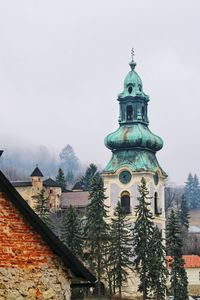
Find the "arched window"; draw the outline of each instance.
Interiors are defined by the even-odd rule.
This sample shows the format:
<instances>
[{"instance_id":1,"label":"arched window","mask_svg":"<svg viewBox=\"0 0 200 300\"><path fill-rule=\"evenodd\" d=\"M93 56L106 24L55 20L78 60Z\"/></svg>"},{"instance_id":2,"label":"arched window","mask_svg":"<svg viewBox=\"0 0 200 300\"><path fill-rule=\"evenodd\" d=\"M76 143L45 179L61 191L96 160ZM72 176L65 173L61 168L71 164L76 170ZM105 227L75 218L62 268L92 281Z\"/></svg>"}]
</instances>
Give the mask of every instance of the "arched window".
<instances>
[{"instance_id":1,"label":"arched window","mask_svg":"<svg viewBox=\"0 0 200 300\"><path fill-rule=\"evenodd\" d=\"M129 86L128 89L129 94L131 94L133 89L132 90L132 86Z\"/></svg>"},{"instance_id":2,"label":"arched window","mask_svg":"<svg viewBox=\"0 0 200 300\"><path fill-rule=\"evenodd\" d=\"M127 121L129 121L133 120L133 109L132 105L128 105L126 108L126 111Z\"/></svg>"},{"instance_id":3,"label":"arched window","mask_svg":"<svg viewBox=\"0 0 200 300\"><path fill-rule=\"evenodd\" d=\"M156 191L154 194L154 211L155 215L161 215L162 213L162 209L163 208L159 207L158 202L158 194Z\"/></svg>"},{"instance_id":4,"label":"arched window","mask_svg":"<svg viewBox=\"0 0 200 300\"><path fill-rule=\"evenodd\" d=\"M131 212L130 207L130 196L129 192L125 191L121 193L121 206L123 210L123 211L125 214L129 214Z\"/></svg>"}]
</instances>

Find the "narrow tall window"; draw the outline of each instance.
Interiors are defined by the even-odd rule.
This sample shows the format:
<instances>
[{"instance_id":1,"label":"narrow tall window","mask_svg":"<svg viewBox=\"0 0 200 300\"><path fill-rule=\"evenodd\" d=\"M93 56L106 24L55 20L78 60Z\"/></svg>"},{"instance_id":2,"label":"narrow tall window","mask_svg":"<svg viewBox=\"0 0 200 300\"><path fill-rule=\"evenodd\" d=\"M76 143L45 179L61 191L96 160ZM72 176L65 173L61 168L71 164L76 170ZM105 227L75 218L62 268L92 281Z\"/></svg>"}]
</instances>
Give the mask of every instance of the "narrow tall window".
<instances>
[{"instance_id":1,"label":"narrow tall window","mask_svg":"<svg viewBox=\"0 0 200 300\"><path fill-rule=\"evenodd\" d=\"M128 121L134 120L133 119L133 107L130 105L128 105L126 109L127 122Z\"/></svg>"},{"instance_id":2,"label":"narrow tall window","mask_svg":"<svg viewBox=\"0 0 200 300\"><path fill-rule=\"evenodd\" d=\"M142 117L143 122L145 119L145 110L143 105L142 108L142 113L141 111Z\"/></svg>"},{"instance_id":3,"label":"narrow tall window","mask_svg":"<svg viewBox=\"0 0 200 300\"><path fill-rule=\"evenodd\" d=\"M158 194L156 191L154 194L154 212L157 216L158 212Z\"/></svg>"},{"instance_id":4,"label":"narrow tall window","mask_svg":"<svg viewBox=\"0 0 200 300\"><path fill-rule=\"evenodd\" d=\"M121 198L121 206L123 210L123 211L125 214L129 214L131 212L130 205L130 196L129 192L125 191L123 193L122 191Z\"/></svg>"}]
</instances>

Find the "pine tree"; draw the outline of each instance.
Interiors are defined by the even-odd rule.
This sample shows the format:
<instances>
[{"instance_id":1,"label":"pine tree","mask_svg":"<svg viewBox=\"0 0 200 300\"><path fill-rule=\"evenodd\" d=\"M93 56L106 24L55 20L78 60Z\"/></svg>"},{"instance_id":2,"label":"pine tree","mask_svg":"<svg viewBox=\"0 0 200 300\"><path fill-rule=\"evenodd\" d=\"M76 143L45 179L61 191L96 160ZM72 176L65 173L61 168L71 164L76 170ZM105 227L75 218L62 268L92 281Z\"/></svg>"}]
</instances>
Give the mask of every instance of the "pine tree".
<instances>
[{"instance_id":1,"label":"pine tree","mask_svg":"<svg viewBox=\"0 0 200 300\"><path fill-rule=\"evenodd\" d=\"M151 251L150 244L154 228L153 219L153 215L149 208L150 204L148 200L152 199L149 196L149 192L147 188L145 179L142 176L141 183L138 188L139 194L138 200L139 204L135 207L136 215L136 219L133 231L133 235L134 243L133 241L134 249L134 266L139 276L140 282L138 289L138 291L142 292L144 300L147 298L148 292L150 288L149 267L149 263L152 259L153 254Z\"/></svg>"},{"instance_id":2,"label":"pine tree","mask_svg":"<svg viewBox=\"0 0 200 300\"><path fill-rule=\"evenodd\" d=\"M73 184L74 182L74 175L72 171L68 171L65 179L68 185L69 184Z\"/></svg>"},{"instance_id":3,"label":"pine tree","mask_svg":"<svg viewBox=\"0 0 200 300\"><path fill-rule=\"evenodd\" d=\"M194 182L193 177L191 173L189 173L184 189L184 196L188 203L190 208L194 205L193 204L194 193L194 188L193 184Z\"/></svg>"},{"instance_id":4,"label":"pine tree","mask_svg":"<svg viewBox=\"0 0 200 300\"><path fill-rule=\"evenodd\" d=\"M114 212L114 218L112 218L111 231L112 242L110 254L110 263L112 266L112 277L115 285L118 289L119 293L119 299L121 299L121 294L123 283L127 281L127 277L128 273L127 270L133 270L131 257L131 253L133 240L130 228L131 228L131 223L130 225L128 218L127 220L127 215L124 214L120 202L118 202L117 206Z\"/></svg>"},{"instance_id":5,"label":"pine tree","mask_svg":"<svg viewBox=\"0 0 200 300\"><path fill-rule=\"evenodd\" d=\"M69 208L67 208L62 217L61 232L61 239L69 248L72 252L80 258L82 258L83 254L83 241L81 237L81 231L79 219L75 209L70 205Z\"/></svg>"},{"instance_id":6,"label":"pine tree","mask_svg":"<svg viewBox=\"0 0 200 300\"><path fill-rule=\"evenodd\" d=\"M191 208L199 208L200 206L200 191L199 180L196 174L195 174L193 178L193 200L191 204Z\"/></svg>"},{"instance_id":7,"label":"pine tree","mask_svg":"<svg viewBox=\"0 0 200 300\"><path fill-rule=\"evenodd\" d=\"M163 300L165 299L166 291L166 283L168 274L165 257L166 257L166 250L164 244L163 238L162 237L162 233L156 225L154 228L152 237L150 243L150 250L153 255L152 254L151 259L149 262L149 272L150 286L154 296L156 300Z\"/></svg>"},{"instance_id":8,"label":"pine tree","mask_svg":"<svg viewBox=\"0 0 200 300\"><path fill-rule=\"evenodd\" d=\"M97 166L95 164L91 163L88 168L87 168L85 173L84 176L83 175L80 181L80 185L81 184L84 190L89 190L90 188L91 181L93 177L97 174Z\"/></svg>"},{"instance_id":9,"label":"pine tree","mask_svg":"<svg viewBox=\"0 0 200 300\"><path fill-rule=\"evenodd\" d=\"M182 198L181 205L179 213L180 222L184 232L188 232L189 226L189 209L187 201L184 196L183 194Z\"/></svg>"},{"instance_id":10,"label":"pine tree","mask_svg":"<svg viewBox=\"0 0 200 300\"><path fill-rule=\"evenodd\" d=\"M39 216L50 228L51 230L55 229L53 227L53 224L50 218L49 217L50 212L49 211L48 197L45 196L45 191L43 188L39 194L38 193L37 199L37 203L35 209L36 212Z\"/></svg>"},{"instance_id":11,"label":"pine tree","mask_svg":"<svg viewBox=\"0 0 200 300\"><path fill-rule=\"evenodd\" d=\"M104 262L103 258L106 253L106 251L108 240L109 225L106 221L108 217L107 214L107 207L104 202L106 198L104 192L103 181L99 174L95 175L91 182L89 193L89 198L90 202L87 208L86 215L85 236L87 240L86 243L86 248L88 251L88 262L90 266L91 270L95 271L97 275L98 283L98 296L100 299L100 284L104 267Z\"/></svg>"},{"instance_id":12,"label":"pine tree","mask_svg":"<svg viewBox=\"0 0 200 300\"><path fill-rule=\"evenodd\" d=\"M172 209L166 228L167 251L167 252L171 257L170 262L171 270L170 275L171 289L175 299L178 300L188 300L188 296L187 285L188 285L187 274L184 268L184 260L182 257L182 252L183 242L181 236L181 231L180 226L179 219L176 212Z\"/></svg>"},{"instance_id":13,"label":"pine tree","mask_svg":"<svg viewBox=\"0 0 200 300\"><path fill-rule=\"evenodd\" d=\"M195 173L194 178L191 173L188 176L186 184L185 183L184 194L185 198L189 206L189 208L194 209L200 207L200 189L199 180L196 174Z\"/></svg>"},{"instance_id":14,"label":"pine tree","mask_svg":"<svg viewBox=\"0 0 200 300\"><path fill-rule=\"evenodd\" d=\"M66 175L68 171L69 172L78 173L80 169L80 162L77 156L76 155L74 150L72 146L68 144L62 150L59 155L61 163L61 166L65 173Z\"/></svg>"},{"instance_id":15,"label":"pine tree","mask_svg":"<svg viewBox=\"0 0 200 300\"><path fill-rule=\"evenodd\" d=\"M60 168L59 167L58 174L56 177L56 182L61 186L62 192L65 192L66 190L65 178L64 171Z\"/></svg>"}]
</instances>

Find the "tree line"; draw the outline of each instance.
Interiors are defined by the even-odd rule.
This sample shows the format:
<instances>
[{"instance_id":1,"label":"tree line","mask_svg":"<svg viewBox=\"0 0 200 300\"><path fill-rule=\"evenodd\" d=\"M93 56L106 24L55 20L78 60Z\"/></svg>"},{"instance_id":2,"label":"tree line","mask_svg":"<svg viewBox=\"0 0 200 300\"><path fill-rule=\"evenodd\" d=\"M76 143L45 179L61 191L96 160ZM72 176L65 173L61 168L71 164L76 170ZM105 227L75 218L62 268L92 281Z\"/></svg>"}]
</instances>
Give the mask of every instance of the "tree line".
<instances>
[{"instance_id":1,"label":"tree line","mask_svg":"<svg viewBox=\"0 0 200 300\"><path fill-rule=\"evenodd\" d=\"M200 188L199 179L197 175L196 174L192 175L193 174L189 173L184 186L183 187L179 187L175 185L170 185L169 183L166 187L165 192L165 207L166 211L172 207L180 207L182 199L184 198L187 203L189 211L190 210L200 208Z\"/></svg>"},{"instance_id":2,"label":"tree line","mask_svg":"<svg viewBox=\"0 0 200 300\"><path fill-rule=\"evenodd\" d=\"M90 179L89 190L89 198L90 202L87 207L86 216L80 220L75 209L72 206L63 213L63 219L61 227L61 240L96 274L97 280L97 290L98 300L101 296L102 281L107 283L110 295L118 294L121 300L123 287L128 278L130 272L137 274L139 281L138 291L142 293L144 300L149 297L153 297L160 300L164 299L167 291L167 278L170 274L170 283L169 292L178 300L183 300L188 299L187 284L187 277L182 256L183 238L183 232L181 224L181 216L180 211L171 209L166 228L166 242L163 238L163 232L156 226L154 218L150 208L150 204L151 198L144 178L143 177L138 188L139 193L138 204L135 209L136 219L133 225L123 210L119 201L115 207L113 217L109 213L109 208L105 203L106 198L102 179L98 172ZM169 259L170 271L166 268L166 254L169 254ZM185 227L187 231L187 223Z\"/></svg>"},{"instance_id":3,"label":"tree line","mask_svg":"<svg viewBox=\"0 0 200 300\"><path fill-rule=\"evenodd\" d=\"M67 144L60 152L58 155L53 154L47 147L43 146L36 148L27 150L25 145L23 150L16 147L5 150L1 158L0 163L1 169L11 181L24 180L28 179L36 164L38 165L45 177L50 177L55 178L59 168L61 168L65 175L65 181L69 185L74 183L77 179L82 174L84 169L83 165L71 145Z\"/></svg>"}]
</instances>

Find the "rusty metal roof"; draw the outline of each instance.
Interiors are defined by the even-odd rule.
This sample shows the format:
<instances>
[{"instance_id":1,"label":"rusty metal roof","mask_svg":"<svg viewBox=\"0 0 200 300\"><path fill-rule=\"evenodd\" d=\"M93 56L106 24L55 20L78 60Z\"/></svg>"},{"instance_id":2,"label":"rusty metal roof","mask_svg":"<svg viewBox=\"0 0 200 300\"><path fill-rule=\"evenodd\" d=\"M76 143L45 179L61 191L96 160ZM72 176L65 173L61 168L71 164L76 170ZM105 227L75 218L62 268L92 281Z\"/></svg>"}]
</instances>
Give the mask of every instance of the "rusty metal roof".
<instances>
[{"instance_id":1,"label":"rusty metal roof","mask_svg":"<svg viewBox=\"0 0 200 300\"><path fill-rule=\"evenodd\" d=\"M185 262L184 267L185 268L200 268L200 256L196 255L183 255L183 258ZM169 268L170 267L170 263L171 257L169 256L166 257L168 264Z\"/></svg>"},{"instance_id":2,"label":"rusty metal roof","mask_svg":"<svg viewBox=\"0 0 200 300\"><path fill-rule=\"evenodd\" d=\"M88 191L74 191L70 192L66 192L62 193L61 198L61 208L63 208L67 207L71 205L74 207L86 207L89 203L88 197L89 195Z\"/></svg>"}]
</instances>

